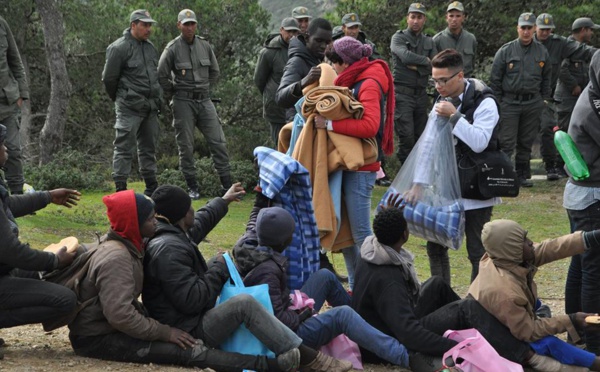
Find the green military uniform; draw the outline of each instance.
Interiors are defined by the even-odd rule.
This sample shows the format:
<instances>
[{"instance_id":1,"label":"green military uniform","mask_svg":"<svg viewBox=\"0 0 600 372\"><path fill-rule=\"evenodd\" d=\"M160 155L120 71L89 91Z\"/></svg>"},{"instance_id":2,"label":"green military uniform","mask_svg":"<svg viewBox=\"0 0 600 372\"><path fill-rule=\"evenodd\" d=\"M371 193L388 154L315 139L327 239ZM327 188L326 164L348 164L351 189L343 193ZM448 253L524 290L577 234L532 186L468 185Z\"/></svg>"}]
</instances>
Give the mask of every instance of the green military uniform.
<instances>
[{"instance_id":1,"label":"green military uniform","mask_svg":"<svg viewBox=\"0 0 600 372\"><path fill-rule=\"evenodd\" d=\"M475 59L477 48L477 41L475 36L471 33L463 29L459 35L453 35L447 27L446 29L436 34L433 38L437 50L440 51L447 49L453 49L459 52L463 56L464 72L465 78L469 78L473 75L475 63Z\"/></svg>"},{"instance_id":2,"label":"green military uniform","mask_svg":"<svg viewBox=\"0 0 600 372\"><path fill-rule=\"evenodd\" d=\"M17 104L19 98L24 100L29 99L29 94L24 67L12 33L7 23L4 18L0 17L0 88L0 124L6 126L7 132L5 143L9 155L5 165L5 177L11 193L22 193L24 181L22 161L21 146L19 131L19 120L20 110Z\"/></svg>"},{"instance_id":3,"label":"green military uniform","mask_svg":"<svg viewBox=\"0 0 600 372\"><path fill-rule=\"evenodd\" d=\"M151 41L139 41L131 35L131 27L123 31L123 36L108 46L106 53L106 60L102 76L103 83L110 98L115 101L116 121L115 126L116 134L114 143L113 164L113 171L112 175L118 191L125 189L127 180L131 170L132 160L137 146L138 160L141 174L146 184L146 194L151 194L158 185L156 179L156 144L159 132L158 113L162 104L162 91L159 84L157 71L158 59L158 53ZM146 10L135 10L129 20L149 23L154 21Z\"/></svg>"},{"instance_id":4,"label":"green military uniform","mask_svg":"<svg viewBox=\"0 0 600 372\"><path fill-rule=\"evenodd\" d=\"M179 153L179 162L181 170L191 191L197 191L196 167L194 160L194 128L198 128L204 136L207 142L215 168L220 178L222 186L226 189L232 185L229 160L224 132L214 105L210 97L210 87L218 81L219 73L219 66L212 48L208 42L199 36L194 37L192 44L188 44L181 35L168 43L160 58L158 71L159 75L159 80L167 98L172 97L173 121ZM179 13L189 12L188 21L195 21L195 14L187 9Z\"/></svg>"},{"instance_id":5,"label":"green military uniform","mask_svg":"<svg viewBox=\"0 0 600 372\"><path fill-rule=\"evenodd\" d=\"M572 111L579 96L573 96L572 91L577 85L583 90L589 82L589 59L573 58L567 58L562 61L560 68L559 76L554 96L558 115L558 123L562 130L567 131ZM575 39L570 35L568 39L575 41Z\"/></svg>"},{"instance_id":6,"label":"green military uniform","mask_svg":"<svg viewBox=\"0 0 600 372\"><path fill-rule=\"evenodd\" d=\"M561 62L567 58L571 58L575 60L583 60L589 62L595 49L579 43L572 39L568 39L562 36L552 34L543 42L539 41L536 33L535 40L539 42L547 48L550 58L551 72L551 97L553 97L559 76ZM557 159L557 153L553 139L553 128L557 125L556 110L554 102L548 100L542 113L541 126L541 154L548 173L548 179L559 179L556 173ZM538 16L536 21L537 29L555 29L552 15L545 13Z\"/></svg>"},{"instance_id":7,"label":"green military uniform","mask_svg":"<svg viewBox=\"0 0 600 372\"><path fill-rule=\"evenodd\" d=\"M408 29L396 31L391 40L391 50L392 54L396 104L395 115L395 131L399 138L398 157L401 163L405 161L424 129L428 118L427 114L429 102L426 90L431 73L431 65L430 60L438 53L431 36L421 33L417 35ZM425 14L425 7L418 2L410 6L409 13L414 12Z\"/></svg>"},{"instance_id":8,"label":"green military uniform","mask_svg":"<svg viewBox=\"0 0 600 372\"><path fill-rule=\"evenodd\" d=\"M288 44L280 34L271 34L266 40L263 48L260 52L253 76L254 82L261 93L263 98L263 117L270 123L271 137L277 149L279 132L286 123L286 110L275 103L275 95L283 75L283 71L288 60ZM299 31L298 24L294 18L285 18L282 22L281 26L287 31Z\"/></svg>"},{"instance_id":9,"label":"green military uniform","mask_svg":"<svg viewBox=\"0 0 600 372\"><path fill-rule=\"evenodd\" d=\"M516 39L502 46L495 55L490 78L491 86L496 96L501 102L501 112L500 137L501 149L511 157L516 147L515 167L523 186L532 186L526 180L531 177L530 172L530 162L531 148L536 135L539 130L542 111L544 107L544 100L551 98L551 73L550 58L545 47L533 39L528 46L523 46L520 40ZM523 19L526 25L534 27L535 16L530 13L524 13L519 18L519 27Z\"/></svg>"}]
</instances>

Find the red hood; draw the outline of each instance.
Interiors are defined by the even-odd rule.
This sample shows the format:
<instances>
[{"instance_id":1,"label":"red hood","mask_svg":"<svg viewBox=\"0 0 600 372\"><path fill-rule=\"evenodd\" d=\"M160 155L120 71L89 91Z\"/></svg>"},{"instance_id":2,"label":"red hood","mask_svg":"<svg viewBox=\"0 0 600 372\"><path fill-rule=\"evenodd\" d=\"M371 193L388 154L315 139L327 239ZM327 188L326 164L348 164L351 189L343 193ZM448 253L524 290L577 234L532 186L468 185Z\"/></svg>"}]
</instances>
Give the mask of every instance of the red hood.
<instances>
[{"instance_id":1,"label":"red hood","mask_svg":"<svg viewBox=\"0 0 600 372\"><path fill-rule=\"evenodd\" d=\"M132 190L127 190L108 195L103 197L103 201L107 208L107 215L109 219L112 230L121 237L131 242L140 253L143 249L142 244L143 240L140 231L140 227L138 222L137 208L134 191Z\"/></svg>"}]
</instances>

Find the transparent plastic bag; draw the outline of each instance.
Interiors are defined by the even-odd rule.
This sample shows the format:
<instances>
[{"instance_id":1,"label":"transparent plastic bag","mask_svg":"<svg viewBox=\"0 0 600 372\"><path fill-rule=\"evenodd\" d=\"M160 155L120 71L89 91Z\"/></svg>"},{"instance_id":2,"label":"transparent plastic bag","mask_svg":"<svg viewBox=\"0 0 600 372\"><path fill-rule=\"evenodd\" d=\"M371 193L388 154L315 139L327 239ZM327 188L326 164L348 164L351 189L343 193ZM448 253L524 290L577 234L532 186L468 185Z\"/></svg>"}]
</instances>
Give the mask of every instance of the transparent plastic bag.
<instances>
[{"instance_id":1,"label":"transparent plastic bag","mask_svg":"<svg viewBox=\"0 0 600 372\"><path fill-rule=\"evenodd\" d=\"M410 233L422 238L456 250L460 248L464 233L464 208L462 203L452 131L452 127L447 118L437 116L434 112L429 117L426 128L379 204L379 208L385 205L391 194L401 194L404 199L404 216L407 221Z\"/></svg>"}]
</instances>

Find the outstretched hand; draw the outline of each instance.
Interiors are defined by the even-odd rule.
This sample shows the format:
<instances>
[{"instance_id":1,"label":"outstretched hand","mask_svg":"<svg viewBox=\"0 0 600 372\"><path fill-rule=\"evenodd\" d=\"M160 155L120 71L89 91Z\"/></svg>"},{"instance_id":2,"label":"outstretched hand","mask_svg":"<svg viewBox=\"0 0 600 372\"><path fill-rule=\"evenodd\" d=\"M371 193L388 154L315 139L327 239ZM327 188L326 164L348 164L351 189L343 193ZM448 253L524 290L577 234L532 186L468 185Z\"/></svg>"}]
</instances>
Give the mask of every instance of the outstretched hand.
<instances>
[{"instance_id":1,"label":"outstretched hand","mask_svg":"<svg viewBox=\"0 0 600 372\"><path fill-rule=\"evenodd\" d=\"M171 327L170 329L169 340L168 342L175 344L185 350L189 347L192 348L198 344L195 338L186 332L182 330L177 328Z\"/></svg>"},{"instance_id":2,"label":"outstretched hand","mask_svg":"<svg viewBox=\"0 0 600 372\"><path fill-rule=\"evenodd\" d=\"M230 203L234 201L238 201L241 200L246 193L240 182L237 182L232 185L226 193L222 197L226 202Z\"/></svg>"},{"instance_id":3,"label":"outstretched hand","mask_svg":"<svg viewBox=\"0 0 600 372\"><path fill-rule=\"evenodd\" d=\"M77 252L73 251L69 252L66 246L63 246L55 253L58 259L58 269L61 269L68 266L72 263L76 256Z\"/></svg>"},{"instance_id":4,"label":"outstretched hand","mask_svg":"<svg viewBox=\"0 0 600 372\"><path fill-rule=\"evenodd\" d=\"M390 193L388 197L385 201L381 206L382 209L387 209L392 208L403 209L405 205L404 200L404 199L400 193Z\"/></svg>"},{"instance_id":5,"label":"outstretched hand","mask_svg":"<svg viewBox=\"0 0 600 372\"><path fill-rule=\"evenodd\" d=\"M53 204L62 205L68 208L75 206L80 199L81 193L76 190L61 188L62 189L57 189L49 191L51 197L51 201Z\"/></svg>"}]
</instances>

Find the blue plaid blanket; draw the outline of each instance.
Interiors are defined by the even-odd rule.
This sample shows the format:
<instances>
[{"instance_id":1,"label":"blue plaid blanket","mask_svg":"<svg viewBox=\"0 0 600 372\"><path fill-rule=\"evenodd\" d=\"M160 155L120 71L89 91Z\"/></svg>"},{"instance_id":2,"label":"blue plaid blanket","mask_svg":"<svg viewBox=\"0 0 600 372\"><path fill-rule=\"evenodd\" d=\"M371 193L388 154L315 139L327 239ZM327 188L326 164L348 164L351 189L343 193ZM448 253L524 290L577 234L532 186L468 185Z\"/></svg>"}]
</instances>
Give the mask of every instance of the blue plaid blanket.
<instances>
[{"instance_id":1,"label":"blue plaid blanket","mask_svg":"<svg viewBox=\"0 0 600 372\"><path fill-rule=\"evenodd\" d=\"M308 171L299 162L284 154L266 147L258 147L253 151L258 160L260 178L259 183L263 194L274 201L278 205L290 212L295 219L296 227L291 244L282 254L288 258L289 267L288 272L288 286L291 290L300 289L309 276L319 269L319 262L320 241L312 201L312 188Z\"/></svg>"}]
</instances>

